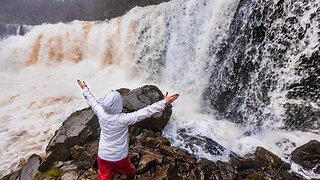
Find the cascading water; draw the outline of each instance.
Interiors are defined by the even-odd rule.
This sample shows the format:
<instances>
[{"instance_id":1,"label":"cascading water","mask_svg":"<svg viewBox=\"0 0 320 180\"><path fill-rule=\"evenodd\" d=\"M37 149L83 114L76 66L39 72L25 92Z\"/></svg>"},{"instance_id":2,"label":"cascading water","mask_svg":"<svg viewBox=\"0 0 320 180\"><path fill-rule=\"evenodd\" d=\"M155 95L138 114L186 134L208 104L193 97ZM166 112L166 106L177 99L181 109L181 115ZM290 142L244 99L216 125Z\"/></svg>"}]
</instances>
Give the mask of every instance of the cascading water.
<instances>
[{"instance_id":1,"label":"cascading water","mask_svg":"<svg viewBox=\"0 0 320 180\"><path fill-rule=\"evenodd\" d=\"M24 35L25 33L26 32L31 29L31 26L24 25L10 24L0 24L0 40L5 38L11 35Z\"/></svg>"},{"instance_id":2,"label":"cascading water","mask_svg":"<svg viewBox=\"0 0 320 180\"><path fill-rule=\"evenodd\" d=\"M134 9L124 16L103 22L83 22L77 21L67 24L50 24L33 27L25 36L14 36L0 42L0 73L2 92L0 96L0 127L1 141L0 174L5 174L33 153L43 154L46 144L69 114L86 106L75 80L82 79L87 82L96 97L101 97L109 90L122 87L133 88L147 84L155 84L165 91L181 93L181 97L174 105L173 116L165 130L164 134L171 139L173 144L194 152L199 156L215 160L226 160L228 152L232 151L242 155L252 152L256 146L262 146L284 158L296 147L312 139L320 139L317 131L307 132L279 129L277 124L284 124L280 119L274 120L278 115L277 107L281 107L283 88L281 83L291 82L291 77L286 78L295 62L288 57L294 57L289 53L285 53L289 63L282 67L288 74L281 72L276 68L265 72L265 68L274 64L273 59L259 52L260 43L264 42L265 47L278 45L264 39L251 38L250 43L244 44L246 35L240 36L242 27L246 27L250 20L251 14L255 14L257 5L235 0L220 1L216 0L175 0L161 5ZM219 143L228 150L222 155L214 156L199 145L191 147L179 132L182 131L189 135L207 137ZM247 133L252 130L264 125L259 117L267 121L278 122L253 133ZM310 42L320 28L315 25L311 25L313 30L309 36ZM265 33L263 27L253 31L257 34ZM270 80L279 82L263 88ZM260 93L269 98L265 101L261 100ZM243 22L237 23L240 17L243 17ZM248 57L256 57L244 62ZM269 75L278 79L268 79ZM319 104L319 99L312 103ZM281 18L277 22L281 25ZM310 12L317 8L313 7ZM232 122L243 122L238 124Z\"/></svg>"},{"instance_id":3,"label":"cascading water","mask_svg":"<svg viewBox=\"0 0 320 180\"><path fill-rule=\"evenodd\" d=\"M233 121L248 124L266 126L273 128L280 128L306 130L312 130L319 134L320 120L320 110L319 105L320 101L319 80L319 52L320 48L319 31L319 20L320 0L299 2L295 1L281 1L240 1L232 23L229 30L229 36L218 49L213 50L216 55L216 63L210 79L210 85L207 91L206 97L213 107Z\"/></svg>"}]
</instances>

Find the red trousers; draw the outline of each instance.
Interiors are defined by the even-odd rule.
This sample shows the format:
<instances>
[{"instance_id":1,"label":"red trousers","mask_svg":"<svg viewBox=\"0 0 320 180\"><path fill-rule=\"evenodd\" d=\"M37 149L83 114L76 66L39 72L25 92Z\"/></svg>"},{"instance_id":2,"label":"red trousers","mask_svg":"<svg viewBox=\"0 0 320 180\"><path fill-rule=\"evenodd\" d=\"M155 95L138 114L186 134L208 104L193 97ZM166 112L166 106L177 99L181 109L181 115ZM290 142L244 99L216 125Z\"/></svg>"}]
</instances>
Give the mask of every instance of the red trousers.
<instances>
[{"instance_id":1,"label":"red trousers","mask_svg":"<svg viewBox=\"0 0 320 180\"><path fill-rule=\"evenodd\" d=\"M135 169L133 165L133 164L130 163L128 156L121 160L113 162L111 161L107 161L102 159L98 156L97 161L98 159L98 180L112 180L116 172L127 175L128 178L130 179L134 179L135 175Z\"/></svg>"}]
</instances>

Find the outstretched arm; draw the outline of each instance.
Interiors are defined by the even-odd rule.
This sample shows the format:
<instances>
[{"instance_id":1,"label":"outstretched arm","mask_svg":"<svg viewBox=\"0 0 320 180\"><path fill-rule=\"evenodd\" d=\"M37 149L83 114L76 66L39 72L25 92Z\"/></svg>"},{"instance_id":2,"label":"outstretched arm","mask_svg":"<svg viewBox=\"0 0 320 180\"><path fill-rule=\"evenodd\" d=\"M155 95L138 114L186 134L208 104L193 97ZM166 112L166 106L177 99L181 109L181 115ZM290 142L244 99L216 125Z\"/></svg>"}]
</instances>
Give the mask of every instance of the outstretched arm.
<instances>
[{"instance_id":1,"label":"outstretched arm","mask_svg":"<svg viewBox=\"0 0 320 180\"><path fill-rule=\"evenodd\" d=\"M168 94L167 92L164 98L164 99L151 105L134 112L125 114L122 114L122 117L119 119L123 122L120 122L129 125L131 125L135 123L145 119L152 116L152 115L156 113L161 112L165 109L165 105L168 104L170 104L176 100L179 96L179 94L173 94L175 95L168 96Z\"/></svg>"},{"instance_id":2,"label":"outstretched arm","mask_svg":"<svg viewBox=\"0 0 320 180\"><path fill-rule=\"evenodd\" d=\"M99 117L104 113L104 111L100 103L99 102L90 91L87 85L84 81L77 80L78 83L81 89L83 89L83 95L87 101L87 103L91 108L95 114Z\"/></svg>"}]
</instances>

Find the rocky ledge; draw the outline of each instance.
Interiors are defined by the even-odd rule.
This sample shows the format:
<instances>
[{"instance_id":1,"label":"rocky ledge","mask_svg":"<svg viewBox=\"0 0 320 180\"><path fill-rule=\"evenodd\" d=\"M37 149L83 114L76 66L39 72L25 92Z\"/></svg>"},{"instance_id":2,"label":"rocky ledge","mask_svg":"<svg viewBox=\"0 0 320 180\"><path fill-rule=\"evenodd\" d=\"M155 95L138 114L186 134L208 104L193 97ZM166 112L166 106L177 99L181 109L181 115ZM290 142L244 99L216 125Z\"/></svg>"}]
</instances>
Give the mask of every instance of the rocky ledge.
<instances>
[{"instance_id":1,"label":"rocky ledge","mask_svg":"<svg viewBox=\"0 0 320 180\"><path fill-rule=\"evenodd\" d=\"M200 159L184 150L179 148L170 146L170 141L161 135L161 131L167 123L172 113L171 107L166 107L165 111L129 128L130 144L129 157L132 163L135 165L137 174L136 179L148 179L157 180L168 179L176 180L180 179L191 180L199 179L203 180L212 179L224 180L233 179L305 179L302 176L291 171L290 164L283 161L273 153L261 147L257 147L255 153L241 157L233 153L230 154L230 160L226 162L219 161L215 162L205 159ZM27 162L21 169L10 174L1 179L19 179L23 180L28 179L46 180L97 179L97 163L96 161L99 137L100 131L97 118L89 108L85 108L70 115L56 133L49 143L46 149L46 156L42 158L37 155L32 155ZM130 112L139 109L159 100L163 99L163 95L157 87L148 85L134 90L124 89L117 90L122 94L124 101L124 112ZM314 171L312 172L320 174L320 142L313 140L293 151L291 155L291 160L307 170ZM219 154L225 149L222 146L206 137L193 137L185 135L184 138L189 139L193 144L202 143L210 153ZM117 174L114 179L125 179L125 175Z\"/></svg>"}]
</instances>

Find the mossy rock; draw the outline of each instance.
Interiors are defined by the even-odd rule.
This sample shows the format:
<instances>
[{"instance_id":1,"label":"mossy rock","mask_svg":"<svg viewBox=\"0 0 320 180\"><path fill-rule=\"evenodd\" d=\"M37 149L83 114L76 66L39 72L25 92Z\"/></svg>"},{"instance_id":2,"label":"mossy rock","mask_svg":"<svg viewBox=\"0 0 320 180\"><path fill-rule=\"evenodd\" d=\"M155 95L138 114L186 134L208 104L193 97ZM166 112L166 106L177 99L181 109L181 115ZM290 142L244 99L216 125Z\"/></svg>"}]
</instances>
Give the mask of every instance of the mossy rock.
<instances>
[{"instance_id":1,"label":"mossy rock","mask_svg":"<svg viewBox=\"0 0 320 180\"><path fill-rule=\"evenodd\" d=\"M7 175L1 178L1 180L9 180L10 175L11 174Z\"/></svg>"},{"instance_id":2,"label":"mossy rock","mask_svg":"<svg viewBox=\"0 0 320 180\"><path fill-rule=\"evenodd\" d=\"M48 171L42 173L38 173L35 177L35 180L55 180L59 178L63 173L63 171L55 167L50 168Z\"/></svg>"}]
</instances>

